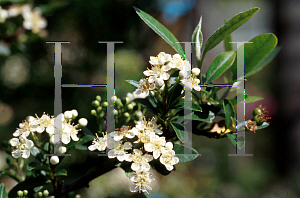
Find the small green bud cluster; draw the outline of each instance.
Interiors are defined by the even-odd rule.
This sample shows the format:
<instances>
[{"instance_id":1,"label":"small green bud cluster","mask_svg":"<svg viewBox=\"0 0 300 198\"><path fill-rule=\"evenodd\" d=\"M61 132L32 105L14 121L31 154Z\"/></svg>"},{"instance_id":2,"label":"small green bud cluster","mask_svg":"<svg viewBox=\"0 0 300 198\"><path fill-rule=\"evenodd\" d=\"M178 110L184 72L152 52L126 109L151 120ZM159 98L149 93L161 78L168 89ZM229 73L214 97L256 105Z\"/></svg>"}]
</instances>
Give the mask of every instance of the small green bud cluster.
<instances>
[{"instance_id":1,"label":"small green bud cluster","mask_svg":"<svg viewBox=\"0 0 300 198\"><path fill-rule=\"evenodd\" d=\"M111 97L109 102L105 101L102 101L100 96L96 96L96 101L95 99L92 103L93 109L91 110L91 114L96 117L97 117L98 123L103 123L103 127L105 122L107 113L107 106L111 104L113 101L114 105L114 109L113 111L115 118L116 125L119 122L121 122L124 124L131 124L136 122L137 121L142 119L143 115L141 111L141 106L132 101L133 99L132 97L128 97L128 93L126 98L118 98L117 96L113 96Z\"/></svg>"}]
</instances>

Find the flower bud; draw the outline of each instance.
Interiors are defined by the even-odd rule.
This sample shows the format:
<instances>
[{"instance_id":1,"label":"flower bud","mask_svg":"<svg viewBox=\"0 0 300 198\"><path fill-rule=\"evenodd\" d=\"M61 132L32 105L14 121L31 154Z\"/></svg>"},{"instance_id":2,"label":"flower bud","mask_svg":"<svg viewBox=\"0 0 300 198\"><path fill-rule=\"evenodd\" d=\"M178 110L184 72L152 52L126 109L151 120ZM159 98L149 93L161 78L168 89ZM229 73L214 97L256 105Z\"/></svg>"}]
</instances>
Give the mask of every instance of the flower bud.
<instances>
[{"instance_id":1,"label":"flower bud","mask_svg":"<svg viewBox=\"0 0 300 198\"><path fill-rule=\"evenodd\" d=\"M130 110L134 109L133 108L133 105L131 104L130 104L126 107Z\"/></svg>"},{"instance_id":2,"label":"flower bud","mask_svg":"<svg viewBox=\"0 0 300 198\"><path fill-rule=\"evenodd\" d=\"M123 106L122 102L120 98L118 98L115 102L116 105L120 107L124 107Z\"/></svg>"},{"instance_id":3,"label":"flower bud","mask_svg":"<svg viewBox=\"0 0 300 198\"><path fill-rule=\"evenodd\" d=\"M112 100L113 102L117 100L117 96L112 96L111 98L111 102Z\"/></svg>"},{"instance_id":4,"label":"flower bud","mask_svg":"<svg viewBox=\"0 0 300 198\"><path fill-rule=\"evenodd\" d=\"M179 75L180 79L188 77L187 76L187 71L183 70L182 69L179 73Z\"/></svg>"},{"instance_id":5,"label":"flower bud","mask_svg":"<svg viewBox=\"0 0 300 198\"><path fill-rule=\"evenodd\" d=\"M45 190L44 189L43 194L46 198L49 194L49 191L48 190Z\"/></svg>"},{"instance_id":6,"label":"flower bud","mask_svg":"<svg viewBox=\"0 0 300 198\"><path fill-rule=\"evenodd\" d=\"M73 111L65 111L64 114L65 119L67 120L72 119L72 115L73 117L72 112Z\"/></svg>"},{"instance_id":7,"label":"flower bud","mask_svg":"<svg viewBox=\"0 0 300 198\"><path fill-rule=\"evenodd\" d=\"M91 115L96 115L97 111L96 113L96 110L92 109L91 111Z\"/></svg>"},{"instance_id":8,"label":"flower bud","mask_svg":"<svg viewBox=\"0 0 300 198\"><path fill-rule=\"evenodd\" d=\"M52 156L50 159L50 163L53 165L55 165L59 163L59 159L58 156Z\"/></svg>"},{"instance_id":9,"label":"flower bud","mask_svg":"<svg viewBox=\"0 0 300 198\"><path fill-rule=\"evenodd\" d=\"M27 196L28 195L28 191L26 190L23 191L24 196Z\"/></svg>"},{"instance_id":10,"label":"flower bud","mask_svg":"<svg viewBox=\"0 0 300 198\"><path fill-rule=\"evenodd\" d=\"M59 153L62 154L66 153L67 149L65 146L60 146L58 150Z\"/></svg>"},{"instance_id":11,"label":"flower bud","mask_svg":"<svg viewBox=\"0 0 300 198\"><path fill-rule=\"evenodd\" d=\"M108 103L107 102L103 102L102 105L103 107L107 107L108 105Z\"/></svg>"},{"instance_id":12,"label":"flower bud","mask_svg":"<svg viewBox=\"0 0 300 198\"><path fill-rule=\"evenodd\" d=\"M78 194L74 197L77 198L81 198L81 195Z\"/></svg>"},{"instance_id":13,"label":"flower bud","mask_svg":"<svg viewBox=\"0 0 300 198\"><path fill-rule=\"evenodd\" d=\"M41 197L43 197L43 193L42 192L38 192L38 196Z\"/></svg>"},{"instance_id":14,"label":"flower bud","mask_svg":"<svg viewBox=\"0 0 300 198\"><path fill-rule=\"evenodd\" d=\"M100 116L102 119L105 115L105 113L103 112L102 113L101 111Z\"/></svg>"},{"instance_id":15,"label":"flower bud","mask_svg":"<svg viewBox=\"0 0 300 198\"><path fill-rule=\"evenodd\" d=\"M77 110L74 109L70 112L72 112L72 119L75 119L78 115L78 114Z\"/></svg>"},{"instance_id":16,"label":"flower bud","mask_svg":"<svg viewBox=\"0 0 300 198\"><path fill-rule=\"evenodd\" d=\"M101 96L97 95L96 98L97 101L101 102Z\"/></svg>"},{"instance_id":17,"label":"flower bud","mask_svg":"<svg viewBox=\"0 0 300 198\"><path fill-rule=\"evenodd\" d=\"M92 104L94 107L98 107L100 105L99 101L96 100L92 102Z\"/></svg>"},{"instance_id":18,"label":"flower bud","mask_svg":"<svg viewBox=\"0 0 300 198\"><path fill-rule=\"evenodd\" d=\"M192 74L196 76L198 76L200 73L200 69L198 68L193 68L192 70Z\"/></svg>"},{"instance_id":19,"label":"flower bud","mask_svg":"<svg viewBox=\"0 0 300 198\"><path fill-rule=\"evenodd\" d=\"M160 87L164 85L164 80L160 78L157 78L155 81L156 86Z\"/></svg>"},{"instance_id":20,"label":"flower bud","mask_svg":"<svg viewBox=\"0 0 300 198\"><path fill-rule=\"evenodd\" d=\"M127 112L125 112L124 115L124 117L130 117L130 114Z\"/></svg>"},{"instance_id":21,"label":"flower bud","mask_svg":"<svg viewBox=\"0 0 300 198\"><path fill-rule=\"evenodd\" d=\"M97 112L99 113L102 109L102 107L100 106L98 107L97 108Z\"/></svg>"},{"instance_id":22,"label":"flower bud","mask_svg":"<svg viewBox=\"0 0 300 198\"><path fill-rule=\"evenodd\" d=\"M17 192L18 197L23 197L24 194L23 191L20 190L18 191Z\"/></svg>"},{"instance_id":23,"label":"flower bud","mask_svg":"<svg viewBox=\"0 0 300 198\"><path fill-rule=\"evenodd\" d=\"M81 118L78 120L78 124L82 127L83 127L87 126L88 122L86 118Z\"/></svg>"},{"instance_id":24,"label":"flower bud","mask_svg":"<svg viewBox=\"0 0 300 198\"><path fill-rule=\"evenodd\" d=\"M113 111L114 115L118 115L118 112L115 108Z\"/></svg>"}]
</instances>

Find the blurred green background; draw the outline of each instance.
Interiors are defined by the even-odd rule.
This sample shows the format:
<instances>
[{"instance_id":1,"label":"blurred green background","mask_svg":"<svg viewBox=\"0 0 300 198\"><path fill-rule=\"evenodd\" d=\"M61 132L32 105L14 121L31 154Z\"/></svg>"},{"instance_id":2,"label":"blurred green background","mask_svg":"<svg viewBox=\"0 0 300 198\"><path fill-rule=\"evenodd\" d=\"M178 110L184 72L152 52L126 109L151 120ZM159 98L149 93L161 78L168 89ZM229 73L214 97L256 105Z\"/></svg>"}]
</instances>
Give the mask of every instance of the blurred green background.
<instances>
[{"instance_id":1,"label":"blurred green background","mask_svg":"<svg viewBox=\"0 0 300 198\"><path fill-rule=\"evenodd\" d=\"M193 0L109 0L88 0L41 0L37 1L16 1L20 3L30 2L35 7L40 7L48 22L44 38L27 31L17 36L13 33L17 28L18 18L0 24L0 46L9 46L10 55L0 55L0 140L9 140L20 122L30 115L40 115L44 112L54 115L54 46L45 41L71 41L71 44L62 44L62 84L106 84L106 44L98 44L98 41L123 41L123 44L115 44L115 92L118 97L125 97L127 92L133 92L134 88L124 81L127 79L138 80L143 76L142 72L149 66L149 56L156 56L161 50L172 55L176 52L147 26L143 22L135 12L132 6L136 6L153 16L162 23L181 41L191 41L191 35L198 22L201 14L203 18L202 30L205 41L221 25L236 14L254 7L261 7L260 11L248 22L232 34L233 41L247 41L259 34L270 32L275 33L282 48L277 59L257 74L247 79L245 92L251 95L265 97L264 101L246 105L246 119L251 119L251 110L261 103L267 107L272 118L271 126L254 134L247 132L245 152L254 155L253 157L231 157L227 155L235 153L235 148L227 138L217 140L199 136L193 136L193 146L202 155L192 162L176 165L176 170L168 176L154 175L155 180L152 185L154 198L178 198L187 197L191 198L210 197L260 197L265 198L300 197L299 168L300 151L299 136L300 129L298 117L300 109L298 100L300 92L298 47L300 30L297 26L300 20L298 12L300 5L299 1L243 0L215 0L211 1ZM103 197L138 197L137 194L130 193L129 188L131 183L122 170L118 168L92 181L89 188L79 190L82 197L94 198ZM63 111L77 109L80 117L86 117L89 121L88 128L93 131L97 131L96 120L90 114L92 100L98 95L106 99L106 89L99 87L90 88L62 88ZM224 50L222 43L207 54L202 72L205 72L217 54ZM0 183L5 183L8 191L17 183L4 176L0 176ZM6 166L5 155L2 146L0 152L0 170ZM1 5L4 9L11 4L0 0Z\"/></svg>"}]
</instances>

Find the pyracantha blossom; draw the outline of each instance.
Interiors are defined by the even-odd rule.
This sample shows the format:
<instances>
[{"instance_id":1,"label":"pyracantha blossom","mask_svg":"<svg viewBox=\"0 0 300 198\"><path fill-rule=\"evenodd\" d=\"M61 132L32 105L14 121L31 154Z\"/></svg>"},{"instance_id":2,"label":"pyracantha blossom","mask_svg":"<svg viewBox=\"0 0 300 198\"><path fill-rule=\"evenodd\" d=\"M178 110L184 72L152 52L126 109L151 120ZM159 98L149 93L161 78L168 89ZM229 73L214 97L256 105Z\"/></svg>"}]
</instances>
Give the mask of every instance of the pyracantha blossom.
<instances>
[{"instance_id":1,"label":"pyracantha blossom","mask_svg":"<svg viewBox=\"0 0 300 198\"><path fill-rule=\"evenodd\" d=\"M142 151L138 149L134 149L133 152L133 154L129 155L126 161L133 162L131 166L131 169L134 171L148 171L150 170L150 166L149 162L153 160L153 156L148 154L144 154L144 156Z\"/></svg>"},{"instance_id":2,"label":"pyracantha blossom","mask_svg":"<svg viewBox=\"0 0 300 198\"><path fill-rule=\"evenodd\" d=\"M0 23L4 23L8 17L8 11L4 9L0 6Z\"/></svg>"},{"instance_id":3,"label":"pyracantha blossom","mask_svg":"<svg viewBox=\"0 0 300 198\"><path fill-rule=\"evenodd\" d=\"M38 121L32 116L28 116L28 118L23 122L19 124L19 127L13 134L14 137L19 137L20 135L24 135L26 137L30 135L30 132L36 132L38 127Z\"/></svg>"},{"instance_id":4,"label":"pyracantha blossom","mask_svg":"<svg viewBox=\"0 0 300 198\"><path fill-rule=\"evenodd\" d=\"M151 172L139 171L141 172L131 173L130 172L129 179L133 182L135 183L130 186L130 191L133 192L147 192L147 190L152 190L152 189L149 185L154 179L152 178L152 174Z\"/></svg>"},{"instance_id":5,"label":"pyracantha blossom","mask_svg":"<svg viewBox=\"0 0 300 198\"><path fill-rule=\"evenodd\" d=\"M201 89L200 85L198 84L200 84L200 80L198 78L194 77L191 76L191 77L186 78L181 80L181 82L185 85L185 89L187 90L191 90L193 89L197 91L200 91Z\"/></svg>"},{"instance_id":6,"label":"pyracantha blossom","mask_svg":"<svg viewBox=\"0 0 300 198\"><path fill-rule=\"evenodd\" d=\"M143 120L138 121L136 125L136 128L141 131L144 132L154 132L159 135L160 135L163 133L159 128L159 124L158 126L155 122L155 118L154 117L150 120L148 121L147 122L145 117L143 117Z\"/></svg>"},{"instance_id":7,"label":"pyracantha blossom","mask_svg":"<svg viewBox=\"0 0 300 198\"><path fill-rule=\"evenodd\" d=\"M118 160L122 162L122 160L123 162L125 158L126 162L130 154L128 154L126 150L130 150L132 148L132 144L130 142L126 142L123 144L122 145L122 141L118 141L114 143L115 145L114 144L114 149L110 150L108 153L108 158L113 158L117 157Z\"/></svg>"},{"instance_id":8,"label":"pyracantha blossom","mask_svg":"<svg viewBox=\"0 0 300 198\"><path fill-rule=\"evenodd\" d=\"M173 165L177 164L179 162L179 158L177 157L175 157L175 151L171 149L173 149L173 144L171 142L167 142L165 146L165 150L162 151L162 154L160 158L159 159L162 164L165 165L166 169L169 171L173 170Z\"/></svg>"},{"instance_id":9,"label":"pyracantha blossom","mask_svg":"<svg viewBox=\"0 0 300 198\"><path fill-rule=\"evenodd\" d=\"M28 30L30 30L35 34L40 33L42 29L46 28L47 24L47 20L43 17L41 15L41 10L38 8L34 8L32 11L30 7L31 6L23 6L22 14L24 19L23 23L23 27Z\"/></svg>"},{"instance_id":10,"label":"pyracantha blossom","mask_svg":"<svg viewBox=\"0 0 300 198\"><path fill-rule=\"evenodd\" d=\"M171 61L171 57L172 58L170 54L166 54L163 52L161 52L157 55L159 56L153 57L155 56L150 56L150 61L148 62L152 65L162 65L166 64Z\"/></svg>"},{"instance_id":11,"label":"pyracantha blossom","mask_svg":"<svg viewBox=\"0 0 300 198\"><path fill-rule=\"evenodd\" d=\"M149 77L149 80L148 78L149 83L156 83L156 85L162 84L159 82L162 81L167 80L171 77L170 76L167 72L170 68L168 68L165 66L157 65L153 65L155 66L152 66L151 70L147 69L147 70L143 72L144 75Z\"/></svg>"},{"instance_id":12,"label":"pyracantha blossom","mask_svg":"<svg viewBox=\"0 0 300 198\"><path fill-rule=\"evenodd\" d=\"M97 150L96 149L100 151L104 151L106 149L107 145L107 135L102 135L104 136L99 138L97 134L96 135L96 139L95 137L92 143L92 145L91 145L87 148L91 151Z\"/></svg>"},{"instance_id":13,"label":"pyracantha blossom","mask_svg":"<svg viewBox=\"0 0 300 198\"><path fill-rule=\"evenodd\" d=\"M165 137L160 137L153 132L150 132L150 141L149 143L145 143L144 146L145 151L152 152L153 152L153 156L155 160L156 159L160 156L162 152L165 148L164 147L166 143Z\"/></svg>"},{"instance_id":14,"label":"pyracantha blossom","mask_svg":"<svg viewBox=\"0 0 300 198\"><path fill-rule=\"evenodd\" d=\"M26 159L27 158L30 156L30 150L34 145L33 141L32 140L28 140L25 136L22 135L18 137L20 138L13 138L10 140L10 144L15 147L16 147L16 149L12 151L12 155L14 158L18 158L22 156L22 157Z\"/></svg>"},{"instance_id":15,"label":"pyracantha blossom","mask_svg":"<svg viewBox=\"0 0 300 198\"><path fill-rule=\"evenodd\" d=\"M132 130L129 130L131 129L127 126L122 126L119 131L112 132L114 133L114 139L115 141L119 141L123 139L125 137L130 138L130 139L135 137L135 135Z\"/></svg>"},{"instance_id":16,"label":"pyracantha blossom","mask_svg":"<svg viewBox=\"0 0 300 198\"><path fill-rule=\"evenodd\" d=\"M149 79L140 79L139 84L137 87L137 88L133 94L134 94L135 98L146 98L149 94L149 90L154 90L155 88L155 84L153 83L151 83L147 80Z\"/></svg>"},{"instance_id":17,"label":"pyracantha blossom","mask_svg":"<svg viewBox=\"0 0 300 198\"><path fill-rule=\"evenodd\" d=\"M54 120L44 113L41 117L42 118L37 118L39 126L38 124L38 126L36 130L37 132L42 133L47 127L55 125L54 124Z\"/></svg>"}]
</instances>

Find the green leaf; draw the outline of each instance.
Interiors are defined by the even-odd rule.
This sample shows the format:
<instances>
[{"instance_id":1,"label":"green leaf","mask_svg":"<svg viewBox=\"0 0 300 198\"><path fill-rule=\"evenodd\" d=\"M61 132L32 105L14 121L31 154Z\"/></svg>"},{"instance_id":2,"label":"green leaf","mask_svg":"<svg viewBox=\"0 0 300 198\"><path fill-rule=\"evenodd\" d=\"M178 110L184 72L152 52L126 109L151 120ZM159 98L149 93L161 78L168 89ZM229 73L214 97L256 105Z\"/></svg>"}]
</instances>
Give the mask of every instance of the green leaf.
<instances>
[{"instance_id":1,"label":"green leaf","mask_svg":"<svg viewBox=\"0 0 300 198\"><path fill-rule=\"evenodd\" d=\"M269 63L274 59L279 52L280 51L280 47L276 46L271 53L270 53L257 65L250 71L246 74L246 77L248 77L256 73L262 69Z\"/></svg>"},{"instance_id":2,"label":"green leaf","mask_svg":"<svg viewBox=\"0 0 300 198\"><path fill-rule=\"evenodd\" d=\"M211 82L216 79L224 73L233 63L235 59L236 53L235 51L228 51L230 52L225 52L220 54L215 58L213 62L208 69L206 75L206 83L207 83Z\"/></svg>"},{"instance_id":3,"label":"green leaf","mask_svg":"<svg viewBox=\"0 0 300 198\"><path fill-rule=\"evenodd\" d=\"M232 38L230 33L224 40L224 45L225 51L230 51L234 50L233 45L231 42L232 42ZM225 25L227 22L227 20L225 20Z\"/></svg>"},{"instance_id":4,"label":"green leaf","mask_svg":"<svg viewBox=\"0 0 300 198\"><path fill-rule=\"evenodd\" d=\"M41 163L35 162L30 162L27 166L27 170L31 171L32 170L41 165Z\"/></svg>"},{"instance_id":5,"label":"green leaf","mask_svg":"<svg viewBox=\"0 0 300 198\"><path fill-rule=\"evenodd\" d=\"M80 141L78 141L75 145L75 149L82 150L88 150L88 146L92 143L89 143L96 137L93 135L87 135L83 136L81 139L80 137ZM70 149L69 147L68 150Z\"/></svg>"},{"instance_id":6,"label":"green leaf","mask_svg":"<svg viewBox=\"0 0 300 198\"><path fill-rule=\"evenodd\" d=\"M7 196L5 189L5 185L2 183L0 186L0 198L8 198L8 194Z\"/></svg>"},{"instance_id":7,"label":"green leaf","mask_svg":"<svg viewBox=\"0 0 300 198\"><path fill-rule=\"evenodd\" d=\"M140 198L152 198L151 194L148 189L146 192L140 192L139 194Z\"/></svg>"},{"instance_id":8,"label":"green leaf","mask_svg":"<svg viewBox=\"0 0 300 198\"><path fill-rule=\"evenodd\" d=\"M259 96L250 96L246 95L249 96L245 99L245 103L249 103L256 102L256 101L264 99L263 97Z\"/></svg>"},{"instance_id":9,"label":"green leaf","mask_svg":"<svg viewBox=\"0 0 300 198\"><path fill-rule=\"evenodd\" d=\"M203 35L201 29L202 21L202 17L201 15L200 20L198 24L193 33L192 38L193 45L196 53L196 59L199 60L200 60L201 56L201 49L203 41Z\"/></svg>"},{"instance_id":10,"label":"green leaf","mask_svg":"<svg viewBox=\"0 0 300 198\"><path fill-rule=\"evenodd\" d=\"M204 47L201 59L201 62L203 62L203 60L207 52L212 49L222 41L229 35L243 24L247 22L259 9L260 8L253 8L238 14L232 18L225 24L216 31L207 41Z\"/></svg>"},{"instance_id":11,"label":"green leaf","mask_svg":"<svg viewBox=\"0 0 300 198\"><path fill-rule=\"evenodd\" d=\"M138 81L130 80L124 80L127 82L136 88L137 88L140 83Z\"/></svg>"},{"instance_id":12,"label":"green leaf","mask_svg":"<svg viewBox=\"0 0 300 198\"><path fill-rule=\"evenodd\" d=\"M244 147L245 145L244 137L242 136L241 136L234 134L227 134L225 135L229 138L233 145L240 149Z\"/></svg>"},{"instance_id":13,"label":"green leaf","mask_svg":"<svg viewBox=\"0 0 300 198\"><path fill-rule=\"evenodd\" d=\"M188 133L185 129L184 125L181 124L173 121L171 121L171 125L176 133L177 136L182 143L183 141L183 143L188 141Z\"/></svg>"},{"instance_id":14,"label":"green leaf","mask_svg":"<svg viewBox=\"0 0 300 198\"><path fill-rule=\"evenodd\" d=\"M44 156L37 147L32 147L30 150L31 154L39 161L43 161L44 160Z\"/></svg>"},{"instance_id":15,"label":"green leaf","mask_svg":"<svg viewBox=\"0 0 300 198\"><path fill-rule=\"evenodd\" d=\"M4 171L0 171L0 175L5 175L9 177L10 177L18 182L20 182L20 179L14 174Z\"/></svg>"},{"instance_id":16,"label":"green leaf","mask_svg":"<svg viewBox=\"0 0 300 198\"><path fill-rule=\"evenodd\" d=\"M13 198L18 197L17 195L17 191L21 190L22 191L26 189L27 191L28 189L28 197L29 197L35 193L34 190L34 188L45 185L47 180L47 179L40 177L36 177L38 178L31 178L27 179L24 181L19 183L9 192L8 196Z\"/></svg>"},{"instance_id":17,"label":"green leaf","mask_svg":"<svg viewBox=\"0 0 300 198\"><path fill-rule=\"evenodd\" d=\"M215 114L211 111L206 111L204 112L194 112L194 114L192 116L192 120L202 121L211 123L214 118L215 118Z\"/></svg>"},{"instance_id":18,"label":"green leaf","mask_svg":"<svg viewBox=\"0 0 300 198\"><path fill-rule=\"evenodd\" d=\"M183 49L178 41L172 33L165 27L159 22L151 16L138 8L134 7L134 8L136 12L143 21L152 29L161 37L170 45L184 58L185 58L184 50Z\"/></svg>"},{"instance_id":19,"label":"green leaf","mask_svg":"<svg viewBox=\"0 0 300 198\"><path fill-rule=\"evenodd\" d=\"M266 34L259 35L251 39L252 40L248 41L253 43L245 43L244 46L244 50L245 72L245 77L248 77L262 69L269 62L273 59L278 52L279 49L275 49L275 48L277 44L277 38L274 34L270 33L266 33ZM232 68L233 74L233 80L236 79L237 75L237 68L236 59L235 61Z\"/></svg>"},{"instance_id":20,"label":"green leaf","mask_svg":"<svg viewBox=\"0 0 300 198\"><path fill-rule=\"evenodd\" d=\"M168 171L165 166L165 165L162 164L158 161L160 160L153 160L152 163L152 167L159 173L166 176L167 174L168 176L171 172L172 171Z\"/></svg>"},{"instance_id":21,"label":"green leaf","mask_svg":"<svg viewBox=\"0 0 300 198\"><path fill-rule=\"evenodd\" d=\"M67 170L65 169L60 169L57 173L56 171L56 176L67 176Z\"/></svg>"},{"instance_id":22,"label":"green leaf","mask_svg":"<svg viewBox=\"0 0 300 198\"><path fill-rule=\"evenodd\" d=\"M232 122L231 116L233 118L235 117L235 113L232 105L227 99L224 99L223 106L225 113L225 129L227 129L231 126Z\"/></svg>"},{"instance_id":23,"label":"green leaf","mask_svg":"<svg viewBox=\"0 0 300 198\"><path fill-rule=\"evenodd\" d=\"M175 144L174 145L173 151L174 150L176 154L175 156L179 158L179 163L182 163L194 160L195 159L199 156L198 152L194 149L183 145Z\"/></svg>"}]
</instances>

